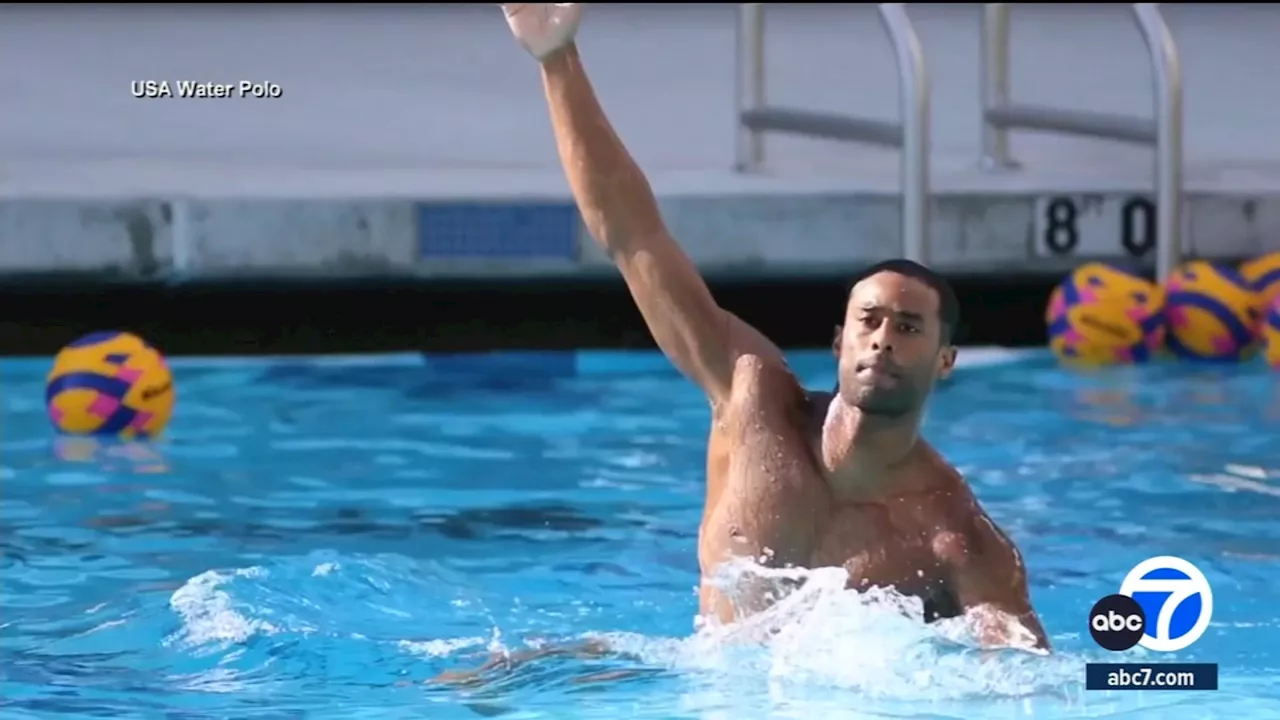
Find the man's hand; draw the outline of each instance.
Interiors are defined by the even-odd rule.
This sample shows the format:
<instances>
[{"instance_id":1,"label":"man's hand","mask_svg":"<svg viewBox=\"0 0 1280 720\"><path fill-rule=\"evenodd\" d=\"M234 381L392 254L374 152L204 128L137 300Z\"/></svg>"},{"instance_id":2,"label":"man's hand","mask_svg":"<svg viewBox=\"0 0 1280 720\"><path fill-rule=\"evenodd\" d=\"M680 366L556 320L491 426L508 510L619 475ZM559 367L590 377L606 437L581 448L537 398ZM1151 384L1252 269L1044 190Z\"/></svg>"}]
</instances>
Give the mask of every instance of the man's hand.
<instances>
[{"instance_id":1,"label":"man's hand","mask_svg":"<svg viewBox=\"0 0 1280 720\"><path fill-rule=\"evenodd\" d=\"M511 3L500 4L512 33L518 42L539 61L543 61L568 45L573 41L581 18L582 6L578 3Z\"/></svg>"},{"instance_id":2,"label":"man's hand","mask_svg":"<svg viewBox=\"0 0 1280 720\"><path fill-rule=\"evenodd\" d=\"M1016 615L1004 608L993 605L977 605L966 609L964 619L966 625L980 646L986 649L1000 649L1005 648L1022 650L1043 654L1049 653L1049 643L1037 617L1029 608Z\"/></svg>"}]
</instances>

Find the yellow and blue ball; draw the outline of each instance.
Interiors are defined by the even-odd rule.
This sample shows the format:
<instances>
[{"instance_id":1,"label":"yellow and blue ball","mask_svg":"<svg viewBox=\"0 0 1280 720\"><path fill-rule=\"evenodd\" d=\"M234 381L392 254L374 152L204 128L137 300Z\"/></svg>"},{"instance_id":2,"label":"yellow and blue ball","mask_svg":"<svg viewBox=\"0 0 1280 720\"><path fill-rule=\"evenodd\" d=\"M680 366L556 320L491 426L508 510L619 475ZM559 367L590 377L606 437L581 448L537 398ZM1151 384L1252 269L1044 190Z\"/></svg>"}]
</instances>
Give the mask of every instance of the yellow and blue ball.
<instances>
[{"instance_id":1,"label":"yellow and blue ball","mask_svg":"<svg viewBox=\"0 0 1280 720\"><path fill-rule=\"evenodd\" d=\"M1265 315L1261 331L1264 355L1268 364L1274 368L1280 370L1280 293L1276 293Z\"/></svg>"},{"instance_id":2,"label":"yellow and blue ball","mask_svg":"<svg viewBox=\"0 0 1280 720\"><path fill-rule=\"evenodd\" d=\"M1048 327L1051 348L1059 358L1072 363L1103 365L1145 362L1155 356L1163 346L1165 329L1164 318L1164 294L1159 285L1119 268L1104 263L1092 262L1081 266L1068 275L1052 293L1045 317Z\"/></svg>"},{"instance_id":3,"label":"yellow and blue ball","mask_svg":"<svg viewBox=\"0 0 1280 720\"><path fill-rule=\"evenodd\" d=\"M92 333L78 339L61 350L55 358L46 382L46 399L48 414L55 428L63 434L109 436L130 439L155 437L163 431L171 416L175 397L172 375L162 355L140 338L130 333L109 331Z\"/></svg>"},{"instance_id":4,"label":"yellow and blue ball","mask_svg":"<svg viewBox=\"0 0 1280 720\"><path fill-rule=\"evenodd\" d=\"M1169 321L1168 346L1174 355L1185 359L1222 361L1240 361L1252 355L1257 350L1263 307L1260 296L1242 274L1225 265L1199 260L1182 265L1166 280L1167 312Z\"/></svg>"},{"instance_id":5,"label":"yellow and blue ball","mask_svg":"<svg viewBox=\"0 0 1280 720\"><path fill-rule=\"evenodd\" d=\"M1243 264L1240 269L1241 274L1261 297L1264 307L1280 296L1280 252L1275 252L1255 259Z\"/></svg>"}]
</instances>

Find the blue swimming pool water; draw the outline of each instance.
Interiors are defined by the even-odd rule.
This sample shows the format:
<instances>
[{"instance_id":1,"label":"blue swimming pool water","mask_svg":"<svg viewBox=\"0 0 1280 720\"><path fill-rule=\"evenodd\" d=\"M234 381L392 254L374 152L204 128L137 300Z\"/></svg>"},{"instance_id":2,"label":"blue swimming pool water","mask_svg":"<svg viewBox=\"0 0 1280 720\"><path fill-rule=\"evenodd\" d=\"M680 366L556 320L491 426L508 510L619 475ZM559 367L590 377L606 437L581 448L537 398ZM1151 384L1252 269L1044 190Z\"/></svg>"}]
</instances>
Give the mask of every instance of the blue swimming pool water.
<instances>
[{"instance_id":1,"label":"blue swimming pool water","mask_svg":"<svg viewBox=\"0 0 1280 720\"><path fill-rule=\"evenodd\" d=\"M166 441L148 448L53 440L41 408L42 360L0 360L0 539L0 716L8 720L61 717L216 718L750 718L777 717L1014 718L1140 717L1261 719L1280 716L1280 382L1263 368L1195 369L1170 366L1070 376L1038 354L1016 362L965 369L935 397L925 433L971 480L986 508L1023 548L1035 599L1057 649L1052 657L977 653L894 611L891 599L848 594L830 572L816 572L800 598L763 620L786 629L765 645L694 634L695 537L700 510L707 411L701 398L654 354L433 359L177 361L178 411ZM1113 592L1134 562L1166 553L1198 563L1216 589L1215 622L1200 642L1171 659L1220 663L1218 692L1085 692L1083 664L1116 658L1092 644L1083 619L1095 599ZM423 683L442 671L478 666L492 652L605 635L621 654L595 659L550 658L487 673L468 687ZM829 386L832 369L824 354L796 354L795 367L814 386ZM1128 657L1168 660L1137 650Z\"/></svg>"}]
</instances>

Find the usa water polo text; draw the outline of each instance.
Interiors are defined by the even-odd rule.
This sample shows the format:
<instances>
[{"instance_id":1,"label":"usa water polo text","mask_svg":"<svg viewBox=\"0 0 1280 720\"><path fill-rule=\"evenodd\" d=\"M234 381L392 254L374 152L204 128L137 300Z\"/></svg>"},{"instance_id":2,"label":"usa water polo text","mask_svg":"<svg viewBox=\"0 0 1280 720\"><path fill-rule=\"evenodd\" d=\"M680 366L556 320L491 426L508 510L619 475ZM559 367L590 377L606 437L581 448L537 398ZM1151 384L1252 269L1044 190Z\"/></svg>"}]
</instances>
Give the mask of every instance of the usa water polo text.
<instances>
[{"instance_id":1,"label":"usa water polo text","mask_svg":"<svg viewBox=\"0 0 1280 720\"><path fill-rule=\"evenodd\" d=\"M258 82L245 80L231 83L184 81L161 81L143 80L131 82L131 94L137 98L181 98L204 99L278 99L284 94L280 84L269 82Z\"/></svg>"}]
</instances>

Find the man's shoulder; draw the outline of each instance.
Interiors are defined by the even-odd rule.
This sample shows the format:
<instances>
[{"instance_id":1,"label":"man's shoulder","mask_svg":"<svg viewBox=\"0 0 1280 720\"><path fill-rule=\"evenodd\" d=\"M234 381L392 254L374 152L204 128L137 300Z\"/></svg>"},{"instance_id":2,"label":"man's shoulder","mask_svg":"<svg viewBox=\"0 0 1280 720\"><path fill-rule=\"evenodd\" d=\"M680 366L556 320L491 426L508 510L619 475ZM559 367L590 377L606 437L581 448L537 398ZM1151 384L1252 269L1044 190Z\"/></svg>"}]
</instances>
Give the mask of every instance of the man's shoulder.
<instances>
[{"instance_id":1,"label":"man's shoulder","mask_svg":"<svg viewBox=\"0 0 1280 720\"><path fill-rule=\"evenodd\" d=\"M940 555L958 561L985 546L989 537L989 529L994 527L969 485L960 472L931 447L925 444L925 470L928 477L922 479L928 499L927 510L928 519L935 531L935 549Z\"/></svg>"},{"instance_id":2,"label":"man's shoulder","mask_svg":"<svg viewBox=\"0 0 1280 720\"><path fill-rule=\"evenodd\" d=\"M1015 544L982 507L967 484L960 480L953 492L935 494L934 538L933 543L935 553L944 563L954 566L964 566L976 563L1004 565L1011 562L1020 566L1021 557Z\"/></svg>"}]
</instances>

